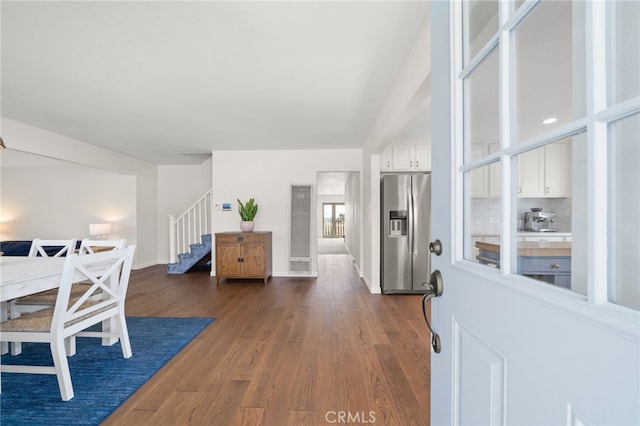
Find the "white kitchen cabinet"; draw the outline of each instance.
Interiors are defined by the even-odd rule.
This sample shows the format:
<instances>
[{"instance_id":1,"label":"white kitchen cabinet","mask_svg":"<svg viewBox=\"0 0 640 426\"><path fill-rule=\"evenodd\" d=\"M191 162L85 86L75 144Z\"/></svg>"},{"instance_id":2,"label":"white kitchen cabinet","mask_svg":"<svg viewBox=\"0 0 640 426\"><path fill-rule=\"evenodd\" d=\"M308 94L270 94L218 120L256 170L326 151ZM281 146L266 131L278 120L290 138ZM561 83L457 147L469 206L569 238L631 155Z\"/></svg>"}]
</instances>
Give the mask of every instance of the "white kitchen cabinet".
<instances>
[{"instance_id":1,"label":"white kitchen cabinet","mask_svg":"<svg viewBox=\"0 0 640 426\"><path fill-rule=\"evenodd\" d=\"M487 166L477 169L472 172L470 185L471 193L471 197L476 198L498 198L500 195L500 170L498 161ZM499 150L499 144L474 144L471 148L471 158L477 159Z\"/></svg>"},{"instance_id":2,"label":"white kitchen cabinet","mask_svg":"<svg viewBox=\"0 0 640 426\"><path fill-rule=\"evenodd\" d=\"M489 165L489 173L488 180L489 178L488 189L489 191L488 196L494 198L499 197L501 190L501 177L500 162L496 162ZM489 144L489 153L493 153L499 151L499 144Z\"/></svg>"},{"instance_id":3,"label":"white kitchen cabinet","mask_svg":"<svg viewBox=\"0 0 640 426\"><path fill-rule=\"evenodd\" d=\"M517 160L518 168L518 176L517 191L518 197L542 197L544 192L544 149L536 149L519 155Z\"/></svg>"},{"instance_id":4,"label":"white kitchen cabinet","mask_svg":"<svg viewBox=\"0 0 640 426\"><path fill-rule=\"evenodd\" d=\"M429 171L431 170L431 149L430 145L421 144L415 146L415 155L416 161L415 166L416 170Z\"/></svg>"},{"instance_id":5,"label":"white kitchen cabinet","mask_svg":"<svg viewBox=\"0 0 640 426\"><path fill-rule=\"evenodd\" d=\"M518 184L517 189L518 197L525 198L542 198L547 197L554 198L567 197L571 196L570 177L571 162L570 157L570 144L557 142L525 153L518 157Z\"/></svg>"},{"instance_id":6,"label":"white kitchen cabinet","mask_svg":"<svg viewBox=\"0 0 640 426\"><path fill-rule=\"evenodd\" d=\"M470 190L472 198L486 198L488 195L488 169L484 167L470 171L469 180ZM471 146L471 159L477 159L486 155L487 149L486 145L479 145L475 144Z\"/></svg>"},{"instance_id":7,"label":"white kitchen cabinet","mask_svg":"<svg viewBox=\"0 0 640 426\"><path fill-rule=\"evenodd\" d=\"M544 192L546 197L566 197L571 196L570 174L571 166L571 145L566 143L553 143L545 147L545 164L544 173L545 183Z\"/></svg>"},{"instance_id":8,"label":"white kitchen cabinet","mask_svg":"<svg viewBox=\"0 0 640 426\"><path fill-rule=\"evenodd\" d=\"M381 154L381 158L380 169L384 171L429 171L431 168L431 157L430 146L425 144L412 145L406 144L388 146Z\"/></svg>"},{"instance_id":9,"label":"white kitchen cabinet","mask_svg":"<svg viewBox=\"0 0 640 426\"><path fill-rule=\"evenodd\" d=\"M393 169L392 166L392 151L391 147L388 147L380 153L380 170L383 171L390 171Z\"/></svg>"},{"instance_id":10,"label":"white kitchen cabinet","mask_svg":"<svg viewBox=\"0 0 640 426\"><path fill-rule=\"evenodd\" d=\"M412 145L397 145L392 147L392 166L394 170L413 170L415 161L415 147Z\"/></svg>"}]
</instances>

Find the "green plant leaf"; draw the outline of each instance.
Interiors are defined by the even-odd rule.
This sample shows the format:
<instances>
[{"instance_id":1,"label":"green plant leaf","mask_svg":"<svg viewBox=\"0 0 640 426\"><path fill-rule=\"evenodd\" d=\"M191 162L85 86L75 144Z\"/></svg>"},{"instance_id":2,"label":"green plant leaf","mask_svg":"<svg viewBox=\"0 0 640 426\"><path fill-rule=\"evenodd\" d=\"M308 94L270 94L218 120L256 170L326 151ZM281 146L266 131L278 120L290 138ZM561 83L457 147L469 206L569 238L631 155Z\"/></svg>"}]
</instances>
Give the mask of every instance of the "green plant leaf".
<instances>
[{"instance_id":1,"label":"green plant leaf","mask_svg":"<svg viewBox=\"0 0 640 426\"><path fill-rule=\"evenodd\" d=\"M250 198L246 203L242 203L239 198L237 199L238 203L239 211L240 216L243 221L253 221L258 211L258 206L255 202L255 198Z\"/></svg>"}]
</instances>

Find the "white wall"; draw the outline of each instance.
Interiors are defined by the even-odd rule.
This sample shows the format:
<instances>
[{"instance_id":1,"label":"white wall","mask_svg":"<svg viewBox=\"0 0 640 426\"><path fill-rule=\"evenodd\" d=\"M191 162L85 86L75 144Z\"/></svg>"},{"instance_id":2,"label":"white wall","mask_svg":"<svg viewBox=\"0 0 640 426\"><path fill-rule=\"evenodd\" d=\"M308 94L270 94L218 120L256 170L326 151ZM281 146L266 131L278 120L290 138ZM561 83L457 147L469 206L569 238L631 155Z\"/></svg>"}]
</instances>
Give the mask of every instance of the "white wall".
<instances>
[{"instance_id":1,"label":"white wall","mask_svg":"<svg viewBox=\"0 0 640 426\"><path fill-rule=\"evenodd\" d=\"M212 176L211 170L212 164L210 157L199 165L158 165L157 191L158 195L158 213L157 234L158 238L157 255L159 263L169 263L169 230L168 217L171 213L176 216L182 214L210 189Z\"/></svg>"},{"instance_id":2,"label":"white wall","mask_svg":"<svg viewBox=\"0 0 640 426\"><path fill-rule=\"evenodd\" d=\"M134 268L157 264L158 243L157 236L157 165L111 151L6 118L2 118L2 137L9 148L7 152L12 150L63 161L86 167L82 172L69 166L67 174L68 185L72 185L77 192L69 195L67 187L60 185L47 194L46 202L36 197L29 199L29 208L59 215L61 211L68 215L68 224L76 222L78 231L69 229L70 232L88 232L83 230L87 225L90 218L97 214L90 205L95 201L93 184L100 185L113 197L120 196L117 200L113 200L110 204L119 206L124 212L120 222L114 223L114 230L119 229L130 244L137 244ZM4 191L34 190L24 181L11 181L17 177L5 173L5 168L3 164L2 173L2 200L5 196ZM110 183L104 186L103 179L107 179ZM61 225L61 223L55 225L56 233ZM131 193L135 194L133 204L131 200ZM69 204L62 204L60 200L66 200ZM27 230L15 231L21 234ZM80 184L74 180L85 181ZM103 211L101 215L108 214Z\"/></svg>"},{"instance_id":3,"label":"white wall","mask_svg":"<svg viewBox=\"0 0 640 426\"><path fill-rule=\"evenodd\" d=\"M243 202L253 197L259 205L259 211L256 217L254 231L271 231L273 235L273 276L288 276L289 232L290 184L303 185L307 184L315 186L318 171L328 171L361 170L361 150L334 150L237 151L215 151L212 156L213 174L212 182L214 204L228 202L232 204L233 212L213 211L213 232L239 231L240 219L237 210L237 201L239 197ZM316 239L312 237L313 251L312 275L317 274L316 253ZM317 219L313 217L312 236L316 236ZM314 205L311 211L316 212Z\"/></svg>"},{"instance_id":4,"label":"white wall","mask_svg":"<svg viewBox=\"0 0 640 426\"><path fill-rule=\"evenodd\" d=\"M345 233L345 245L353 258L358 269L360 271L362 267L362 230L361 185L360 173L351 173L345 185L345 208L346 206L345 219L346 226Z\"/></svg>"},{"instance_id":5,"label":"white wall","mask_svg":"<svg viewBox=\"0 0 640 426\"><path fill-rule=\"evenodd\" d=\"M2 192L0 235L1 240L30 240L37 237L47 239L89 238L89 223L112 223L112 232L108 237L114 239L124 238L135 243L136 237L135 231L136 209L135 176L126 175L61 161L47 159L31 154L25 154L7 149L0 154L2 161L1 186Z\"/></svg>"}]
</instances>

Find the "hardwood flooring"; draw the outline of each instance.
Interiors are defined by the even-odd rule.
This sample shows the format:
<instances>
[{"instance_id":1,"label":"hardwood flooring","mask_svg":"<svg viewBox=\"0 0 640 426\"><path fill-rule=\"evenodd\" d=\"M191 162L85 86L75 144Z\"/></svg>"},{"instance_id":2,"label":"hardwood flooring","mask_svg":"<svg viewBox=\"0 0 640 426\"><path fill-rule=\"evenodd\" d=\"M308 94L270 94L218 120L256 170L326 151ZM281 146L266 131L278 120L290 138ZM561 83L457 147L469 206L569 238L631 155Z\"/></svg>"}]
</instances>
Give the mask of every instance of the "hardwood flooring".
<instances>
[{"instance_id":1,"label":"hardwood flooring","mask_svg":"<svg viewBox=\"0 0 640 426\"><path fill-rule=\"evenodd\" d=\"M407 425L428 425L430 412L430 355L428 330L423 321L419 295L372 295L358 276L347 254L319 256L319 278L271 278L266 286L261 280L222 280L218 286L207 271L167 276L164 264L132 272L127 302L127 316L212 317L217 319L109 417L103 425L244 425L257 426L350 424Z\"/></svg>"}]
</instances>

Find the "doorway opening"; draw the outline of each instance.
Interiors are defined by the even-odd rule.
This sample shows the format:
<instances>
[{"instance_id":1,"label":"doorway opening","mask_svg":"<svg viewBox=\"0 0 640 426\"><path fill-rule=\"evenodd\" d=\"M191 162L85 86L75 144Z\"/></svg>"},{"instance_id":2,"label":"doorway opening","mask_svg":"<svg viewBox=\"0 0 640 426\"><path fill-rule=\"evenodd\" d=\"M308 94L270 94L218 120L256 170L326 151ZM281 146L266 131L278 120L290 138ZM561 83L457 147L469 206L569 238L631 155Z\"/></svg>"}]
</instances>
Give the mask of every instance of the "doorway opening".
<instances>
[{"instance_id":1,"label":"doorway opening","mask_svg":"<svg viewBox=\"0 0 640 426\"><path fill-rule=\"evenodd\" d=\"M317 238L317 255L334 254L350 255L356 258L359 254L359 230L356 215L360 211L359 172L350 171L334 172L318 172L317 179L317 214L316 218Z\"/></svg>"}]
</instances>

